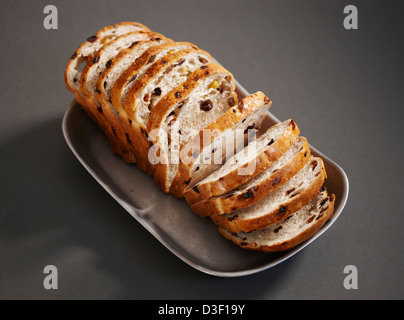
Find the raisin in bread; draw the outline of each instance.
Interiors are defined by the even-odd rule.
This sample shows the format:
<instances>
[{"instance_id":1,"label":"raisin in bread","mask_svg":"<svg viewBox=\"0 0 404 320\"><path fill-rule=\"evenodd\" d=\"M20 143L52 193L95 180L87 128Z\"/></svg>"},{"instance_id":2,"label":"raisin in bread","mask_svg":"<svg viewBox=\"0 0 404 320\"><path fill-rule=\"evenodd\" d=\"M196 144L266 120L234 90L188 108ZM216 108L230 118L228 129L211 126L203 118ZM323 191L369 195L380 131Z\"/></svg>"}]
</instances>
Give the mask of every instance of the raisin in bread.
<instances>
[{"instance_id":1,"label":"raisin in bread","mask_svg":"<svg viewBox=\"0 0 404 320\"><path fill-rule=\"evenodd\" d=\"M148 118L153 109L166 94L184 82L193 71L214 60L207 52L199 49L190 48L170 53L155 62L142 76L138 78L129 91L125 103L125 111L131 123L132 128L131 133L133 135L132 139L137 142L134 148L135 156L139 167L147 172L151 175L154 173L154 166L148 161L148 153L150 146L146 129Z\"/></svg>"},{"instance_id":2,"label":"raisin in bread","mask_svg":"<svg viewBox=\"0 0 404 320\"><path fill-rule=\"evenodd\" d=\"M253 250L268 252L274 252L288 250L302 243L315 235L332 216L334 211L335 195L328 196L327 192L323 191L318 193L313 200L282 222L278 223L266 228L246 233L245 232L233 233L223 228L219 228L219 232L225 237L243 248Z\"/></svg>"},{"instance_id":3,"label":"raisin in bread","mask_svg":"<svg viewBox=\"0 0 404 320\"><path fill-rule=\"evenodd\" d=\"M231 158L215 172L196 184L191 184L184 190L184 197L191 206L200 201L212 198L212 197L221 195L234 189L243 184L267 168L294 144L300 131L293 120L288 120L279 124L272 126L268 130L242 150Z\"/></svg>"},{"instance_id":4,"label":"raisin in bread","mask_svg":"<svg viewBox=\"0 0 404 320\"><path fill-rule=\"evenodd\" d=\"M295 143L277 160L265 170L241 186L222 195L213 197L199 202L191 206L192 211L202 216L217 214L222 214L245 208L261 200L268 194L284 184L302 169L310 157L310 148L306 138L302 137L298 137Z\"/></svg>"},{"instance_id":5,"label":"raisin in bread","mask_svg":"<svg viewBox=\"0 0 404 320\"><path fill-rule=\"evenodd\" d=\"M98 78L96 86L96 98L101 103L104 115L111 126L120 143L121 155L125 162L130 163L135 163L135 158L133 152L132 145L129 139L129 136L122 124L119 117L119 113L114 108L112 104L111 95L112 89L116 81L124 70L125 70L137 60L148 48L156 46L166 42L172 42L172 40L166 38L161 35L156 33L151 39L141 41L120 52L113 58L107 62L107 67Z\"/></svg>"},{"instance_id":6,"label":"raisin in bread","mask_svg":"<svg viewBox=\"0 0 404 320\"><path fill-rule=\"evenodd\" d=\"M326 174L322 158L312 157L302 169L286 183L274 191L269 193L261 200L248 207L225 214L216 214L210 216L213 222L219 226L231 232L236 233L241 231L248 232L270 226L270 225L281 222L289 216L300 209L314 198L322 186L326 178Z\"/></svg>"},{"instance_id":7,"label":"raisin in bread","mask_svg":"<svg viewBox=\"0 0 404 320\"><path fill-rule=\"evenodd\" d=\"M207 127L202 130L188 143L182 147L180 154L180 161L177 173L171 185L170 192L177 197L183 197L183 191L190 183L194 184L202 180L210 174L217 170L228 158L244 147L248 140L248 131L252 128L259 128L271 104L270 99L261 92L257 92L246 97L216 120Z\"/></svg>"},{"instance_id":8,"label":"raisin in bread","mask_svg":"<svg viewBox=\"0 0 404 320\"><path fill-rule=\"evenodd\" d=\"M151 162L156 163L155 182L164 192L169 192L171 184L178 170L180 148L187 143L202 129L217 119L229 109L235 105L235 83L233 75L222 67L214 63L210 63L199 68L190 74L185 82L165 95L152 110L147 125L147 130L154 145L149 155Z\"/></svg>"}]
</instances>

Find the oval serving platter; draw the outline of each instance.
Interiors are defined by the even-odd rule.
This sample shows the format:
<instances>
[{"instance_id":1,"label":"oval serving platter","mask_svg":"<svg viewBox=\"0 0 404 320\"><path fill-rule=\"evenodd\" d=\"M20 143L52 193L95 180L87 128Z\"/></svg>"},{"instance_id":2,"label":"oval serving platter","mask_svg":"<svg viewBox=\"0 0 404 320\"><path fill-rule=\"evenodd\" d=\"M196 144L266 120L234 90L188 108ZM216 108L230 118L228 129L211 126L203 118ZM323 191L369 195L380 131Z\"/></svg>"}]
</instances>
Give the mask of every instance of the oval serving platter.
<instances>
[{"instance_id":1,"label":"oval serving platter","mask_svg":"<svg viewBox=\"0 0 404 320\"><path fill-rule=\"evenodd\" d=\"M223 277L235 277L248 275L268 269L288 259L318 238L338 219L347 201L349 190L348 178L342 168L333 161L311 146L312 153L323 158L328 176L325 184L329 192L336 195L335 211L333 216L316 235L298 246L286 252L268 253L250 251L240 248L220 235L215 225L208 219L204 219L193 213L185 201L164 193L155 185L152 179L134 165L129 165L123 162L121 158L112 153L108 141L101 132L74 100L65 114L62 125L64 137L71 150L86 169L117 202L168 249L187 264L200 271L211 275ZM262 126L269 126L281 122L269 112ZM237 93L240 100L249 94L236 80L237 88Z\"/></svg>"}]
</instances>

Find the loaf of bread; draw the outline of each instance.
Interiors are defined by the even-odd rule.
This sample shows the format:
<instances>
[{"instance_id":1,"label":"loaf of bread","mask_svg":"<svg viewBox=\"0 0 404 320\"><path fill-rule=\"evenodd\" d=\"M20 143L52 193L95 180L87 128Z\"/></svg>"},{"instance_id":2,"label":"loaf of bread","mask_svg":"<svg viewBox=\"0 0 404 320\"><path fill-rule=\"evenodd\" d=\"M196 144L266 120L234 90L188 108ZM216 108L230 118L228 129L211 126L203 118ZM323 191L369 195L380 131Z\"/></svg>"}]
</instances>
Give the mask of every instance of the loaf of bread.
<instances>
[{"instance_id":1,"label":"loaf of bread","mask_svg":"<svg viewBox=\"0 0 404 320\"><path fill-rule=\"evenodd\" d=\"M322 187L327 175L322 159L312 156L307 139L299 136L300 131L294 120L288 120L268 128L260 128L273 101L259 91L240 100L236 93L236 84L232 73L216 63L209 53L188 42L177 42L151 30L138 22L123 22L102 29L82 43L71 57L65 69L65 83L83 109L105 134L111 145L112 152L118 155L127 163L134 163L153 178L157 186L165 192L186 200L192 211L202 217L209 217L217 226L223 236L243 248L270 252L290 249L312 237L333 215L335 196L326 192Z\"/></svg>"}]
</instances>

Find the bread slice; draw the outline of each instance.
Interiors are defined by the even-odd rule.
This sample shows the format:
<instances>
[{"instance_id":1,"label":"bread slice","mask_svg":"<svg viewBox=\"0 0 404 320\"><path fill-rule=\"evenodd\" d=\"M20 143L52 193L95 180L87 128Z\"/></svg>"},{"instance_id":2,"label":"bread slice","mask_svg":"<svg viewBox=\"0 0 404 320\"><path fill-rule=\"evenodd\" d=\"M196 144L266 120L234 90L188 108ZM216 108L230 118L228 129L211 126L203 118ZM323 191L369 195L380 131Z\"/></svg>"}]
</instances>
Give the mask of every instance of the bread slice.
<instances>
[{"instance_id":1,"label":"bread slice","mask_svg":"<svg viewBox=\"0 0 404 320\"><path fill-rule=\"evenodd\" d=\"M219 232L225 237L245 249L255 250L267 252L274 252L288 250L302 243L315 235L332 216L334 211L335 195L328 196L326 191L317 193L319 194L309 203L282 222L263 229L258 230L247 233L243 232L237 233L232 233L225 229L219 227Z\"/></svg>"},{"instance_id":2,"label":"bread slice","mask_svg":"<svg viewBox=\"0 0 404 320\"><path fill-rule=\"evenodd\" d=\"M317 157L312 157L303 168L292 178L282 186L276 189L261 200L250 206L240 210L237 210L231 213L219 215L218 214L210 216L213 222L219 226L231 232L236 233L241 231L248 232L267 227L274 224L279 223L311 201L321 188L326 177L326 173L322 159Z\"/></svg>"},{"instance_id":3,"label":"bread slice","mask_svg":"<svg viewBox=\"0 0 404 320\"><path fill-rule=\"evenodd\" d=\"M170 193L179 198L183 197L183 191L190 183L195 184L202 180L210 174L217 170L227 159L244 146L248 139L248 131L252 128L259 128L271 104L271 100L261 92L257 92L246 97L207 127L202 130L188 143L181 148L179 168L170 188Z\"/></svg>"},{"instance_id":4,"label":"bread slice","mask_svg":"<svg viewBox=\"0 0 404 320\"><path fill-rule=\"evenodd\" d=\"M125 162L134 164L135 160L131 143L128 134L125 130L120 120L119 115L112 105L111 96L112 89L116 81L124 70L125 70L139 58L148 48L159 45L163 43L172 41L159 34L156 33L151 39L141 41L120 52L113 58L107 62L108 67L104 70L98 78L96 86L96 98L101 103L104 115L111 126L114 133L115 133L120 144L121 155Z\"/></svg>"},{"instance_id":5,"label":"bread slice","mask_svg":"<svg viewBox=\"0 0 404 320\"><path fill-rule=\"evenodd\" d=\"M80 71L82 64L93 57L94 53L101 49L105 44L124 34L136 31L151 31L145 26L136 22L122 22L112 26L108 26L98 31L95 35L91 36L84 42L78 48L71 57L65 69L65 82L68 90L74 93L80 88L81 71Z\"/></svg>"},{"instance_id":6,"label":"bread slice","mask_svg":"<svg viewBox=\"0 0 404 320\"><path fill-rule=\"evenodd\" d=\"M233 75L227 70L215 63L210 63L199 68L189 75L186 81L168 93L152 110L147 125L147 129L150 135L151 141L155 144L148 156L156 166L155 179L156 184L165 192L169 192L170 187L178 169L180 148L187 143L202 129L217 119L229 109L234 106L237 98L235 94L235 83Z\"/></svg>"},{"instance_id":7,"label":"bread slice","mask_svg":"<svg viewBox=\"0 0 404 320\"><path fill-rule=\"evenodd\" d=\"M245 208L261 200L268 194L284 184L302 169L310 157L310 147L305 137L298 137L295 143L277 160L265 170L244 184L233 190L222 195L213 197L199 202L191 206L192 211L202 216L217 214L222 214Z\"/></svg>"},{"instance_id":8,"label":"bread slice","mask_svg":"<svg viewBox=\"0 0 404 320\"><path fill-rule=\"evenodd\" d=\"M191 184L184 190L184 197L191 206L203 200L224 194L238 187L266 169L293 145L299 134L299 130L296 124L293 120L288 120L271 127L259 137L245 148L231 158L215 172L203 180L196 184Z\"/></svg>"},{"instance_id":9,"label":"bread slice","mask_svg":"<svg viewBox=\"0 0 404 320\"><path fill-rule=\"evenodd\" d=\"M150 145L146 131L147 122L150 114L153 109L166 94L184 82L193 71L214 60L206 51L190 48L171 53L163 57L157 61L137 80L128 93L125 103L125 111L131 121L132 130L131 131L133 141L137 141L134 147L134 152L139 168L143 169L151 175L154 173L154 166L151 165L148 159L148 153Z\"/></svg>"}]
</instances>

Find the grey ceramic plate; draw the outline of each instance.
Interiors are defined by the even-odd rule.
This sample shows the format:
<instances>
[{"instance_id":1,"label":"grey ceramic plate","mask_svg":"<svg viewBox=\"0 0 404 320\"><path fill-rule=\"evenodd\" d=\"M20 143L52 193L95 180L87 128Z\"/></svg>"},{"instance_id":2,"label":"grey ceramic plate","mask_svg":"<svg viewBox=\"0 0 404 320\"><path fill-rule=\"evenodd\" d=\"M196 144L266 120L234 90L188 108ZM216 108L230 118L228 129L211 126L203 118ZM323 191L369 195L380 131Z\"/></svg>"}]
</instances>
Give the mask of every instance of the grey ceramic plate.
<instances>
[{"instance_id":1,"label":"grey ceramic plate","mask_svg":"<svg viewBox=\"0 0 404 320\"><path fill-rule=\"evenodd\" d=\"M185 200L177 199L160 191L154 184L153 179L132 165L125 164L120 158L112 153L108 142L104 137L103 133L99 130L80 108L78 104L73 102L65 115L63 122L63 132L68 145L79 160L90 173L118 203L175 255L194 268L208 274L224 277L232 277L248 275L270 268L286 260L308 245L322 234L338 219L347 201L349 186L347 177L343 170L334 162L312 147L313 154L320 156L324 159L328 176L326 183L329 192L336 194L335 213L332 219L312 238L291 250L279 253L264 253L244 250L222 237L217 230L216 226L208 219L202 219L190 210ZM268 126L281 122L269 112L267 118L262 126ZM238 94L240 99L248 95L247 91L237 82Z\"/></svg>"}]
</instances>

